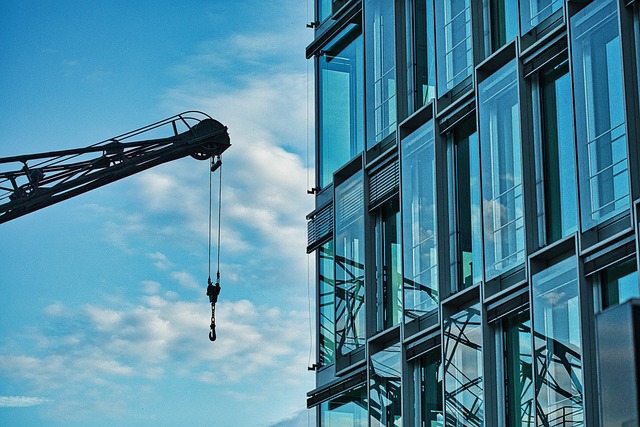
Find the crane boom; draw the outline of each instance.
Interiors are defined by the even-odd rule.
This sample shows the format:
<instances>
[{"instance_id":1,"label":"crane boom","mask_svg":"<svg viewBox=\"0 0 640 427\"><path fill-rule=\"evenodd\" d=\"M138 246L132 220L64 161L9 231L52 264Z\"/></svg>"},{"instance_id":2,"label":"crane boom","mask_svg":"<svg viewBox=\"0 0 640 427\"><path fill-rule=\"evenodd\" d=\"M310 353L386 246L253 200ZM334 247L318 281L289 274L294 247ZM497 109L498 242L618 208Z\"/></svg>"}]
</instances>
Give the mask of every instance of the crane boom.
<instances>
[{"instance_id":1,"label":"crane boom","mask_svg":"<svg viewBox=\"0 0 640 427\"><path fill-rule=\"evenodd\" d=\"M199 160L218 158L231 144L226 126L202 112L188 111L87 147L0 158L0 224L8 221L164 163L189 156ZM3 171L5 165L12 170ZM23 164L17 169L16 164Z\"/></svg>"}]
</instances>

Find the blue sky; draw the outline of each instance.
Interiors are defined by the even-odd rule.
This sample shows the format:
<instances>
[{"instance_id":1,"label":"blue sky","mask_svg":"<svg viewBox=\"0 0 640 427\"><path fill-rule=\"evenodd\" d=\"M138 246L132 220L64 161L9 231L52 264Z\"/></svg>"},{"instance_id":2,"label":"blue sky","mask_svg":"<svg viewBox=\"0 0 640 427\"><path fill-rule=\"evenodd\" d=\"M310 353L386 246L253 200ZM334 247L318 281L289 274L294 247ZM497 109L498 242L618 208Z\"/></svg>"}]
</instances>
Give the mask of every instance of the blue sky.
<instances>
[{"instance_id":1,"label":"blue sky","mask_svg":"<svg viewBox=\"0 0 640 427\"><path fill-rule=\"evenodd\" d=\"M309 291L310 264L306 254L306 214L312 210L313 197L306 194L312 174L307 146L313 135L307 112L312 83L303 51L313 35L305 26L311 10L310 0L157 2L153 1L0 1L0 157L86 146L189 109L203 110L228 126L233 146L224 154L221 259L222 291L217 307L218 341L208 341L210 308L205 293L208 264L208 164L188 158L169 163L59 204L0 225L0 425L97 426L307 426L306 392L313 388L313 374L306 370L310 360Z\"/></svg>"}]
</instances>

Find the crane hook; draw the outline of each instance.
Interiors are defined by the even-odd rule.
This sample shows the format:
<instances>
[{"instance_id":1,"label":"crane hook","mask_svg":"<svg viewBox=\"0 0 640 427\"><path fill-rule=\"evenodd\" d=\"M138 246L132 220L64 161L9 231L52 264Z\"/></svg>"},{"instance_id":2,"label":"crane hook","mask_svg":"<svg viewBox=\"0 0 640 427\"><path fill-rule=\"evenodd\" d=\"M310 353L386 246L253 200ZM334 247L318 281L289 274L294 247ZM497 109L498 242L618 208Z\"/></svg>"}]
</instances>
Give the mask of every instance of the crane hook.
<instances>
[{"instance_id":1,"label":"crane hook","mask_svg":"<svg viewBox=\"0 0 640 427\"><path fill-rule=\"evenodd\" d=\"M209 337L210 341L216 341L215 322L215 305L217 301L221 288L219 283L220 279L219 273L217 273L217 280L215 284L213 284L210 277L208 279L208 284L206 293L209 297L210 302L212 311Z\"/></svg>"}]
</instances>

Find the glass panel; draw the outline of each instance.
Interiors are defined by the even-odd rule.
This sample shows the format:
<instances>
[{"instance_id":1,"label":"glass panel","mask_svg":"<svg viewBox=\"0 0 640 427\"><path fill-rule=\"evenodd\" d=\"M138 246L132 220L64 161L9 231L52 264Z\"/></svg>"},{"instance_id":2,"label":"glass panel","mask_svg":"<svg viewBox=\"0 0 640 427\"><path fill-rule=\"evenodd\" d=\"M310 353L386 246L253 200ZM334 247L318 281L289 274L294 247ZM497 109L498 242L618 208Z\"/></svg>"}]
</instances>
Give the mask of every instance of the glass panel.
<instances>
[{"instance_id":1,"label":"glass panel","mask_svg":"<svg viewBox=\"0 0 640 427\"><path fill-rule=\"evenodd\" d=\"M491 33L491 44L492 52L496 51L516 37L518 33L518 16L517 1L509 0L491 0L490 7Z\"/></svg>"},{"instance_id":2,"label":"glass panel","mask_svg":"<svg viewBox=\"0 0 640 427\"><path fill-rule=\"evenodd\" d=\"M444 344L445 362L444 366L445 376L445 419L447 427L476 426L482 426L484 414L483 408L482 359L480 306L476 305L456 314L444 322Z\"/></svg>"},{"instance_id":3,"label":"glass panel","mask_svg":"<svg viewBox=\"0 0 640 427\"><path fill-rule=\"evenodd\" d=\"M416 391L416 415L417 419L415 425L423 427L443 427L444 423L443 406L442 381L442 366L440 352L439 348L430 351L419 358L419 364L418 377L414 383L421 385Z\"/></svg>"},{"instance_id":4,"label":"glass panel","mask_svg":"<svg viewBox=\"0 0 640 427\"><path fill-rule=\"evenodd\" d=\"M576 114L576 132L578 144L578 162L582 226L585 231L629 208L630 201L622 71L620 39L618 29L617 5L615 1L593 2L571 18L572 57Z\"/></svg>"},{"instance_id":5,"label":"glass panel","mask_svg":"<svg viewBox=\"0 0 640 427\"><path fill-rule=\"evenodd\" d=\"M350 178L336 188L335 195L336 228L335 247L335 270L336 338L338 357L342 356L364 345L366 338L365 322L364 239L364 212L363 181L361 173Z\"/></svg>"},{"instance_id":6,"label":"glass panel","mask_svg":"<svg viewBox=\"0 0 640 427\"><path fill-rule=\"evenodd\" d=\"M332 9L332 0L316 0L317 8L317 22L321 23L331 15Z\"/></svg>"},{"instance_id":7,"label":"glass panel","mask_svg":"<svg viewBox=\"0 0 640 427\"><path fill-rule=\"evenodd\" d=\"M636 266L636 260L635 257L624 262L607 268L601 274L602 300L602 310L615 305L620 304L634 297L640 297L640 290L638 284L638 276Z\"/></svg>"},{"instance_id":8,"label":"glass panel","mask_svg":"<svg viewBox=\"0 0 640 427\"><path fill-rule=\"evenodd\" d=\"M332 183L334 172L364 150L364 121L363 117L364 107L363 52L359 26L351 25L335 40L324 48L319 59L319 97L318 101L319 119L319 185L323 188Z\"/></svg>"},{"instance_id":9,"label":"glass panel","mask_svg":"<svg viewBox=\"0 0 640 427\"><path fill-rule=\"evenodd\" d=\"M521 20L522 34L526 34L543 21L549 17L555 12L562 9L563 0L521 0L520 5Z\"/></svg>"},{"instance_id":10,"label":"glass panel","mask_svg":"<svg viewBox=\"0 0 640 427\"><path fill-rule=\"evenodd\" d=\"M517 64L514 59L479 85L479 109L481 154L482 158L482 182L486 279L489 280L524 262L525 258L525 236L523 210L522 165L520 139L520 115L518 99L517 72Z\"/></svg>"},{"instance_id":11,"label":"glass panel","mask_svg":"<svg viewBox=\"0 0 640 427\"><path fill-rule=\"evenodd\" d=\"M326 243L319 248L319 262L318 266L319 274L319 350L320 366L326 366L334 362L335 358L335 319L334 300L335 296L334 287L334 255L333 240Z\"/></svg>"},{"instance_id":12,"label":"glass panel","mask_svg":"<svg viewBox=\"0 0 640 427\"><path fill-rule=\"evenodd\" d=\"M320 427L368 427L367 407L366 386L364 385L353 389L320 404Z\"/></svg>"},{"instance_id":13,"label":"glass panel","mask_svg":"<svg viewBox=\"0 0 640 427\"><path fill-rule=\"evenodd\" d=\"M369 103L374 108L367 108L367 147L371 148L395 131L396 117L396 85L394 4L393 0L366 0L364 7L366 67L366 96Z\"/></svg>"},{"instance_id":14,"label":"glass panel","mask_svg":"<svg viewBox=\"0 0 640 427\"><path fill-rule=\"evenodd\" d=\"M399 324L402 317L402 281L400 239L400 219L398 201L392 200L380 209L380 217L376 225L377 248L377 266L376 270L378 290L377 294L377 332Z\"/></svg>"},{"instance_id":15,"label":"glass panel","mask_svg":"<svg viewBox=\"0 0 640 427\"><path fill-rule=\"evenodd\" d=\"M401 398L402 394L401 387L401 348L399 343L371 356L369 385L370 393L369 405L370 417L370 426L374 427L381 426L387 427L402 426L402 418L401 414L402 402Z\"/></svg>"},{"instance_id":16,"label":"glass panel","mask_svg":"<svg viewBox=\"0 0 640 427\"><path fill-rule=\"evenodd\" d=\"M436 24L436 35L438 90L438 96L441 97L472 75L473 63L470 0L446 0L435 2Z\"/></svg>"},{"instance_id":17,"label":"glass panel","mask_svg":"<svg viewBox=\"0 0 640 427\"><path fill-rule=\"evenodd\" d=\"M534 275L532 279L533 295L533 307L537 418L540 425L551 426L583 426L583 393L581 353L581 331L576 258L570 257Z\"/></svg>"},{"instance_id":18,"label":"glass panel","mask_svg":"<svg viewBox=\"0 0 640 427\"><path fill-rule=\"evenodd\" d=\"M413 45L409 44L407 48L407 70L408 74L407 81L414 83L409 86L408 111L412 113L435 98L435 43L433 2L429 0L407 0L408 8L413 7L413 14L408 14L407 18L412 21L407 23L407 40L413 40Z\"/></svg>"},{"instance_id":19,"label":"glass panel","mask_svg":"<svg viewBox=\"0 0 640 427\"><path fill-rule=\"evenodd\" d=\"M531 329L528 309L505 318L503 325L503 342L504 348L506 401L505 414L508 427L535 427L535 410L533 398L532 358L531 339Z\"/></svg>"},{"instance_id":20,"label":"glass panel","mask_svg":"<svg viewBox=\"0 0 640 427\"><path fill-rule=\"evenodd\" d=\"M480 168L479 151L477 134L472 123L454 129L449 156L449 186L453 191L454 197L449 200L451 246L453 253L451 258L452 262L452 276L458 279L452 283L452 292L463 290L482 280L482 235L480 181Z\"/></svg>"},{"instance_id":21,"label":"glass panel","mask_svg":"<svg viewBox=\"0 0 640 427\"><path fill-rule=\"evenodd\" d=\"M436 311L438 307L437 238L436 233L436 186L435 153L433 123L429 121L401 142L402 206L403 238L404 268L404 308L405 322Z\"/></svg>"},{"instance_id":22,"label":"glass panel","mask_svg":"<svg viewBox=\"0 0 640 427\"><path fill-rule=\"evenodd\" d=\"M540 78L540 111L542 133L537 142L541 145L541 162L538 169L542 176L544 222L543 227L544 234L543 243L550 244L578 230L577 199L577 193L573 131L573 121L571 97L571 83L567 61L543 73Z\"/></svg>"}]
</instances>

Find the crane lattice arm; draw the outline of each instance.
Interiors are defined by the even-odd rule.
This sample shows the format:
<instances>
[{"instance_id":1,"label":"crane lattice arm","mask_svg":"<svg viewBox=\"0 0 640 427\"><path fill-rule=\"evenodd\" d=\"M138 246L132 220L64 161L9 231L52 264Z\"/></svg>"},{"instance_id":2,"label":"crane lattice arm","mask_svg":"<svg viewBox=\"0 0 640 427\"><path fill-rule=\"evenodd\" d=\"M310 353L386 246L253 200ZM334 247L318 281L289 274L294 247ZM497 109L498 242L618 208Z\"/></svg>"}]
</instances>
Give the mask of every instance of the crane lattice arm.
<instances>
[{"instance_id":1,"label":"crane lattice arm","mask_svg":"<svg viewBox=\"0 0 640 427\"><path fill-rule=\"evenodd\" d=\"M219 157L231 145L226 127L203 112L189 111L109 139L84 148L55 151L51 152L0 158L0 224L5 222L161 164L188 156L201 160ZM4 171L5 165L9 165L10 170Z\"/></svg>"}]
</instances>

